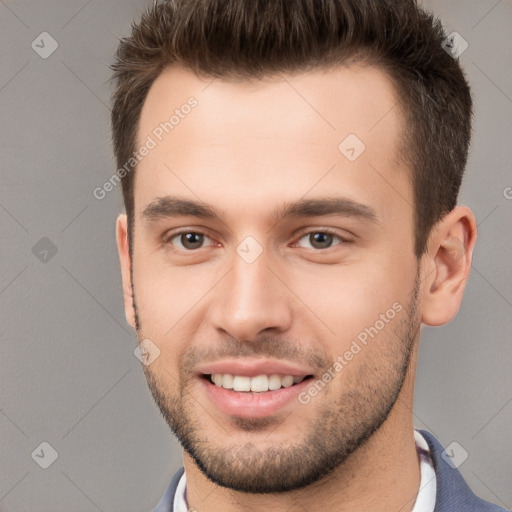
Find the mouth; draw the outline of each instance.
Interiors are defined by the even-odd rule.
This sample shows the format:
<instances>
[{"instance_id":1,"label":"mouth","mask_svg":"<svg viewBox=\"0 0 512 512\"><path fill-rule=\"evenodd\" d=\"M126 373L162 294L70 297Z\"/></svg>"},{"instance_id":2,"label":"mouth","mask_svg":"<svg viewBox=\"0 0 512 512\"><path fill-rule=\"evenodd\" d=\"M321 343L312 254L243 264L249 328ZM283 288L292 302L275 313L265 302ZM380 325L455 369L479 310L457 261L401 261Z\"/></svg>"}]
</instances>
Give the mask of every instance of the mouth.
<instances>
[{"instance_id":1,"label":"mouth","mask_svg":"<svg viewBox=\"0 0 512 512\"><path fill-rule=\"evenodd\" d=\"M302 406L298 398L310 384L313 375L269 374L261 374L253 376L241 375L212 373L214 374L202 374L198 380L202 385L205 396L216 410L231 417L254 418L269 417L282 412L285 408Z\"/></svg>"},{"instance_id":2,"label":"mouth","mask_svg":"<svg viewBox=\"0 0 512 512\"><path fill-rule=\"evenodd\" d=\"M230 417L260 418L272 416L302 405L298 397L310 385L315 373L312 367L298 365L290 361L265 358L254 359L233 358L211 362L196 367L197 380L207 401L213 409Z\"/></svg>"},{"instance_id":3,"label":"mouth","mask_svg":"<svg viewBox=\"0 0 512 512\"><path fill-rule=\"evenodd\" d=\"M203 374L202 378L217 387L239 393L246 393L257 394L280 390L280 389L293 387L309 379L313 378L313 375L301 375L297 376L282 374L262 374L252 377L244 375L236 375L228 373L215 373L213 374Z\"/></svg>"}]
</instances>

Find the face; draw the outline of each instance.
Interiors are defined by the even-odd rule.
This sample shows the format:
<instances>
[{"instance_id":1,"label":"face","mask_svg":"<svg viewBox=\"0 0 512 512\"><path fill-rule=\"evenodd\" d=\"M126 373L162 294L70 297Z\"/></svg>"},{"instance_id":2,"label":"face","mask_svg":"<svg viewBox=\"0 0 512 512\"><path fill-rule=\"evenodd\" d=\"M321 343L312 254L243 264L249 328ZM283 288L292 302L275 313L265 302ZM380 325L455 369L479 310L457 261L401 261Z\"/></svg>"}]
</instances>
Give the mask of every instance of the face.
<instances>
[{"instance_id":1,"label":"face","mask_svg":"<svg viewBox=\"0 0 512 512\"><path fill-rule=\"evenodd\" d=\"M420 323L418 265L414 252L412 192L409 171L401 161L399 138L403 123L393 86L381 70L355 66L246 83L202 80L186 71L175 68L164 71L151 87L141 114L137 148L151 139L156 143L137 167L135 183L134 249L132 267L135 310L140 341L150 339L150 348L160 355L144 369L154 400L189 455L210 481L244 492L277 492L307 486L340 465L387 420L401 391ZM172 129L161 127L175 113Z\"/></svg>"}]
</instances>

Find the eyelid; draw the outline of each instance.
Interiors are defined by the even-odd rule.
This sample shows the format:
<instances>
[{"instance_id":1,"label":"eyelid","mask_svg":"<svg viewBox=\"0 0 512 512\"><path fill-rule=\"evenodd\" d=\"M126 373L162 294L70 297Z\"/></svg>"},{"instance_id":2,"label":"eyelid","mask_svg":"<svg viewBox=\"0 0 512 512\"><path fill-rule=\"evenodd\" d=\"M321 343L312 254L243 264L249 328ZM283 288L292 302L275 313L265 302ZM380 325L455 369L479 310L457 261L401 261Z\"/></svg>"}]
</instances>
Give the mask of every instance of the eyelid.
<instances>
[{"instance_id":1,"label":"eyelid","mask_svg":"<svg viewBox=\"0 0 512 512\"><path fill-rule=\"evenodd\" d=\"M325 251L331 248L344 243L352 243L353 241L350 237L341 235L337 230L332 228L328 228L318 227L313 228L309 227L299 231L294 237L295 242L291 245L295 245L305 236L312 233L325 233L336 237L342 242L339 244L337 244L326 249L310 249L317 251Z\"/></svg>"}]
</instances>

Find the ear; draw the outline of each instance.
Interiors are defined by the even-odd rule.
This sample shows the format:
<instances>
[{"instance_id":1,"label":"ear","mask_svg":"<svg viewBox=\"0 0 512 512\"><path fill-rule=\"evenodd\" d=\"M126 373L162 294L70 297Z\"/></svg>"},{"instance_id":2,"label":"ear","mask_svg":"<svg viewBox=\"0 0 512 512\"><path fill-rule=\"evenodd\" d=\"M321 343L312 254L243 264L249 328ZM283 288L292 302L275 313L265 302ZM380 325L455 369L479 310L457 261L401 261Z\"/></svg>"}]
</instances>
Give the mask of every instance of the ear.
<instances>
[{"instance_id":1,"label":"ear","mask_svg":"<svg viewBox=\"0 0 512 512\"><path fill-rule=\"evenodd\" d=\"M465 287L471 268L472 256L477 234L476 220L471 210L467 207L457 206L434 226L428 242L427 253L424 257L424 267L426 273L423 300L422 322L431 326L440 326L452 320L458 312L463 296Z\"/></svg>"},{"instance_id":2,"label":"ear","mask_svg":"<svg viewBox=\"0 0 512 512\"><path fill-rule=\"evenodd\" d=\"M131 264L129 252L129 248L127 224L127 218L126 214L120 214L117 219L116 226L116 236L121 268L125 314L128 323L135 331L135 316L133 295L133 291L130 272L131 268Z\"/></svg>"}]
</instances>

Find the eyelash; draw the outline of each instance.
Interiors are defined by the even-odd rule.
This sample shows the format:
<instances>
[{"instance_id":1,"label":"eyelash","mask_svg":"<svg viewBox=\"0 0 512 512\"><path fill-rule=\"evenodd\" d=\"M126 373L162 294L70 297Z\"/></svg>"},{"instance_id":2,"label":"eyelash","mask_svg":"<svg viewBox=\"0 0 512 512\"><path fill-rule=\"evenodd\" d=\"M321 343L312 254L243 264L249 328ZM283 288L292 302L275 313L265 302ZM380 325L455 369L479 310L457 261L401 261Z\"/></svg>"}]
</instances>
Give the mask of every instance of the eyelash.
<instances>
[{"instance_id":1,"label":"eyelash","mask_svg":"<svg viewBox=\"0 0 512 512\"><path fill-rule=\"evenodd\" d=\"M353 241L343 237L335 231L328 228L322 229L318 229L308 230L301 232L297 235L297 241L292 244L294 246L303 238L308 235L315 233L321 233L330 235L338 239L341 242L324 249L306 248L310 251L317 252L325 252L339 245L349 244ZM171 241L174 238L183 234L192 233L204 236L211 239L206 233L200 231L196 231L192 229L182 229L165 238L164 243L165 246L169 245L172 246ZM193 253L206 247L200 247L199 249L191 250L193 249L186 250L174 248L176 251Z\"/></svg>"},{"instance_id":2,"label":"eyelash","mask_svg":"<svg viewBox=\"0 0 512 512\"><path fill-rule=\"evenodd\" d=\"M317 252L325 252L338 246L351 243L351 241L347 238L342 237L340 234L335 231L328 228L319 228L311 230L306 230L299 233L297 240L298 241L293 243L294 247L301 239L308 235L316 233L320 233L330 235L339 240L339 243L324 249L306 248L310 251Z\"/></svg>"}]
</instances>

